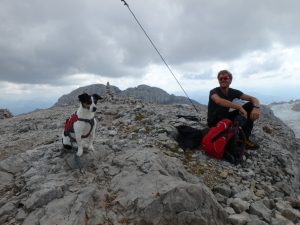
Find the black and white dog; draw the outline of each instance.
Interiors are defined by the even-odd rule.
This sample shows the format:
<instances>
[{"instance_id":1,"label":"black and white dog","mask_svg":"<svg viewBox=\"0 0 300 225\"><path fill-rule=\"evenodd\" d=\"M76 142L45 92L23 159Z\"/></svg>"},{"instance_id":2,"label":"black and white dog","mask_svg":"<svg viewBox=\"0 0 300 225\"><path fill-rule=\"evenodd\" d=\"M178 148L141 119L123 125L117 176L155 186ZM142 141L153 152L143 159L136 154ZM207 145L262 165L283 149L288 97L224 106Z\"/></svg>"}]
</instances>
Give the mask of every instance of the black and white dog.
<instances>
[{"instance_id":1,"label":"black and white dog","mask_svg":"<svg viewBox=\"0 0 300 225\"><path fill-rule=\"evenodd\" d=\"M77 146L78 149L76 155L80 157L83 153L83 147L88 147L88 149L94 151L93 143L95 136L96 125L97 123L95 117L95 113L97 109L96 105L98 100L103 98L96 94L90 95L86 94L88 93L84 93L78 96L80 103L79 109L68 119L67 119L65 124L64 129L62 136L62 140L63 144L66 149L70 149ZM89 137L89 141L87 146L83 144L83 139L85 139Z\"/></svg>"}]
</instances>

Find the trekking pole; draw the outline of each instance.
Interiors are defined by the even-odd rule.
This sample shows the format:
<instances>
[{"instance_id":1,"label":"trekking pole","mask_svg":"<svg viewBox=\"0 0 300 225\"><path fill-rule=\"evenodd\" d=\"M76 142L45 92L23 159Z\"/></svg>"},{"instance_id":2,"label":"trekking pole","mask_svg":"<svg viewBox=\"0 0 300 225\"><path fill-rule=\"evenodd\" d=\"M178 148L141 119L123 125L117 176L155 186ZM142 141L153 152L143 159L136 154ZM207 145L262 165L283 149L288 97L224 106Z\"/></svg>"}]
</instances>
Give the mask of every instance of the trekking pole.
<instances>
[{"instance_id":1,"label":"trekking pole","mask_svg":"<svg viewBox=\"0 0 300 225\"><path fill-rule=\"evenodd\" d=\"M181 88L185 95L188 99L198 114L199 114L199 112L194 104L178 80L168 64L156 46L139 21L133 12L130 8L128 4L125 0L122 0L120 1L124 3L124 6L127 6L128 9L134 18L137 23L144 33L150 42L153 47L156 51L165 65L176 81ZM200 119L201 121L201 118Z\"/></svg>"}]
</instances>

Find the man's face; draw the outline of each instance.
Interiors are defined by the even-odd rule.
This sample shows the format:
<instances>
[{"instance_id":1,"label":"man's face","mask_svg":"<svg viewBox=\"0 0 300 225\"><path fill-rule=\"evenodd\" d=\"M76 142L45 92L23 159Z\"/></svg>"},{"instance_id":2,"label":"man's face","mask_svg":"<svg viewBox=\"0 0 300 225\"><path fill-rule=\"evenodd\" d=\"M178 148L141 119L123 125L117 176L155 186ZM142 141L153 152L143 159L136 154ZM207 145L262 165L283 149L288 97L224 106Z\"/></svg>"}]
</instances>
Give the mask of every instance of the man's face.
<instances>
[{"instance_id":1,"label":"man's face","mask_svg":"<svg viewBox=\"0 0 300 225\"><path fill-rule=\"evenodd\" d=\"M229 87L229 86L231 83L231 77L227 74L221 74L218 78L219 83L221 88L225 88Z\"/></svg>"}]
</instances>

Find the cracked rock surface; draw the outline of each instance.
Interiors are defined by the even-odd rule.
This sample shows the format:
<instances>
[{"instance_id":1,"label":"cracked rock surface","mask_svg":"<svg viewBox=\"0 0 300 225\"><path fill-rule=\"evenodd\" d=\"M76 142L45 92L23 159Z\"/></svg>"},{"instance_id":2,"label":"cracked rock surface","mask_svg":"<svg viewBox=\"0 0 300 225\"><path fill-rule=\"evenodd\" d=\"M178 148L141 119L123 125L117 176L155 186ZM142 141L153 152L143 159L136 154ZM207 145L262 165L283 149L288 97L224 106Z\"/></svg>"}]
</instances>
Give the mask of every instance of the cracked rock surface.
<instances>
[{"instance_id":1,"label":"cracked rock surface","mask_svg":"<svg viewBox=\"0 0 300 225\"><path fill-rule=\"evenodd\" d=\"M196 115L192 105L157 105L123 97L119 97L108 102L99 103L96 115L98 122L94 146L95 152L86 151L80 159L85 173L81 174L74 161L74 152L62 150L60 135L66 118L77 110L77 106L56 107L6 119L0 121L0 224L7 225L54 225L96 225L147 224L151 225L246 224L300 224L299 165L300 152L299 143L292 131L273 115L269 109L264 108L262 117L255 125L253 138L261 144L260 150L248 152L246 161L242 165L234 166L225 161L211 159L199 149L184 152L174 139L177 133L175 126L188 125L200 129L205 127L206 111L205 106L197 106L201 122L190 121L177 115Z\"/></svg>"}]
</instances>

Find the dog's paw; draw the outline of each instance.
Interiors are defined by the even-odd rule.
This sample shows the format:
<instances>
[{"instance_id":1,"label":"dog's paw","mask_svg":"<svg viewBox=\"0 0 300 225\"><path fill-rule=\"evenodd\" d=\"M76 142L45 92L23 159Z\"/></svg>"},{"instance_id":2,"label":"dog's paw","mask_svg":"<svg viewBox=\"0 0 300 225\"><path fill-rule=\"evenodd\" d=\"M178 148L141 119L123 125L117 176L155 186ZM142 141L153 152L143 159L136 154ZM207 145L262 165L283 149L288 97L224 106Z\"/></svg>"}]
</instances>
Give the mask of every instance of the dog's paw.
<instances>
[{"instance_id":1,"label":"dog's paw","mask_svg":"<svg viewBox=\"0 0 300 225\"><path fill-rule=\"evenodd\" d=\"M76 154L79 158L83 153L83 149L82 148L78 148L78 150Z\"/></svg>"},{"instance_id":2,"label":"dog's paw","mask_svg":"<svg viewBox=\"0 0 300 225\"><path fill-rule=\"evenodd\" d=\"M93 145L90 145L88 148L88 150L90 150L94 152L95 150Z\"/></svg>"}]
</instances>

